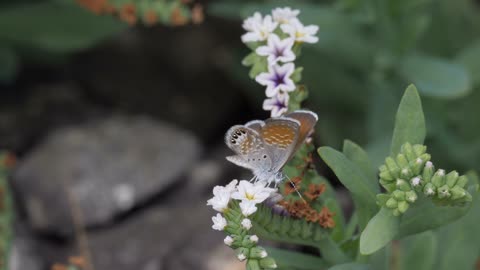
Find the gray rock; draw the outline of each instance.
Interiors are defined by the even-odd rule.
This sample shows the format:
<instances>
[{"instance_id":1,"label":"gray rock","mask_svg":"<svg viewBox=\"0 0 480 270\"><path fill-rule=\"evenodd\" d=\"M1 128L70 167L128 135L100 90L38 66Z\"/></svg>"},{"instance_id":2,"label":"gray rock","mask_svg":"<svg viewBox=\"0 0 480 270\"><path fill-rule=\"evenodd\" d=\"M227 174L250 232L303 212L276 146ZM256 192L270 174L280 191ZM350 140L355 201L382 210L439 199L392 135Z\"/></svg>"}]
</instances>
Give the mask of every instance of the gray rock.
<instances>
[{"instance_id":1,"label":"gray rock","mask_svg":"<svg viewBox=\"0 0 480 270\"><path fill-rule=\"evenodd\" d=\"M163 123L159 123L143 117L131 117L115 116L104 120L58 130L54 132L40 145L21 161L13 176L13 183L18 192L30 221L34 229L63 234L72 232L72 213L74 213L77 221L87 226L104 224L116 216L160 193L182 177L196 161L201 151L199 142L190 134Z\"/></svg>"},{"instance_id":2,"label":"gray rock","mask_svg":"<svg viewBox=\"0 0 480 270\"><path fill-rule=\"evenodd\" d=\"M206 263L212 251L210 247L222 245L224 234L211 230L211 217L213 213L203 203L195 206L169 207L160 207L152 208L131 219L108 230L89 233L89 243L95 269L104 269L127 270L135 269L142 270L185 270L190 269L207 270Z\"/></svg>"}]
</instances>

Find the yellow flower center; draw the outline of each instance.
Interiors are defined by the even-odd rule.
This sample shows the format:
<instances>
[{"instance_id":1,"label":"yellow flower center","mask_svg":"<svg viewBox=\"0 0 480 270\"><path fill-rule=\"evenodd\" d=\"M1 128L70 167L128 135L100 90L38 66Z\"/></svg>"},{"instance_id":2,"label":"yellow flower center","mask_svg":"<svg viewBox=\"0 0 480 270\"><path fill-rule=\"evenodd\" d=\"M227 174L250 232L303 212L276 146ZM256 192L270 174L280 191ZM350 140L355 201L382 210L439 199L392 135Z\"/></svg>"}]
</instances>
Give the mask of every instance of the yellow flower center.
<instances>
[{"instance_id":1,"label":"yellow flower center","mask_svg":"<svg viewBox=\"0 0 480 270\"><path fill-rule=\"evenodd\" d=\"M246 192L245 197L249 200L254 200L254 195L247 193Z\"/></svg>"}]
</instances>

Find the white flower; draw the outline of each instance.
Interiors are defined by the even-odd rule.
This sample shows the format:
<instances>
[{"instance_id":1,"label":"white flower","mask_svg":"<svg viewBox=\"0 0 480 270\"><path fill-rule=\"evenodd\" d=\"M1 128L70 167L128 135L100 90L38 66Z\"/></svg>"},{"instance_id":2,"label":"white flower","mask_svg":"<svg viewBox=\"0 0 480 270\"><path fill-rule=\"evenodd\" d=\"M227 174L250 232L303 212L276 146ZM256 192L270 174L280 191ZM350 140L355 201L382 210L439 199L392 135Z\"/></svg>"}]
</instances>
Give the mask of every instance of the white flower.
<instances>
[{"instance_id":1,"label":"white flower","mask_svg":"<svg viewBox=\"0 0 480 270\"><path fill-rule=\"evenodd\" d=\"M294 43L294 39L288 38L282 40L275 34L271 34L268 39L267 45L258 47L256 50L256 53L261 56L268 56L267 60L268 60L269 65L273 65L280 61L281 62L289 62L294 61L296 57L292 50Z\"/></svg>"},{"instance_id":2,"label":"white flower","mask_svg":"<svg viewBox=\"0 0 480 270\"><path fill-rule=\"evenodd\" d=\"M440 176L444 176L445 174L445 170L441 169L440 168L437 172L437 175Z\"/></svg>"},{"instance_id":3,"label":"white flower","mask_svg":"<svg viewBox=\"0 0 480 270\"><path fill-rule=\"evenodd\" d=\"M247 217L252 214L256 212L257 211L257 207L255 206L255 202L250 201L246 200L245 201L241 201L239 205L241 209L242 214L246 217Z\"/></svg>"},{"instance_id":4,"label":"white flower","mask_svg":"<svg viewBox=\"0 0 480 270\"><path fill-rule=\"evenodd\" d=\"M242 253L241 253L237 255L237 257L240 261L244 261L246 258L246 256Z\"/></svg>"},{"instance_id":5,"label":"white flower","mask_svg":"<svg viewBox=\"0 0 480 270\"><path fill-rule=\"evenodd\" d=\"M220 231L223 231L226 226L227 226L227 222L226 220L221 214L217 213L217 215L212 217L213 225L212 224L212 229Z\"/></svg>"},{"instance_id":6,"label":"white flower","mask_svg":"<svg viewBox=\"0 0 480 270\"><path fill-rule=\"evenodd\" d=\"M257 26L257 25L261 25L263 20L262 16L259 12L255 12L253 16L249 17L248 18L244 20L242 27L247 31L251 32L255 30Z\"/></svg>"},{"instance_id":7,"label":"white flower","mask_svg":"<svg viewBox=\"0 0 480 270\"><path fill-rule=\"evenodd\" d=\"M293 10L289 7L286 7L282 8L275 8L272 12L273 20L281 24L287 24L293 19L297 17L300 12L299 10Z\"/></svg>"},{"instance_id":8,"label":"white flower","mask_svg":"<svg viewBox=\"0 0 480 270\"><path fill-rule=\"evenodd\" d=\"M293 74L295 67L293 63L287 63L282 66L278 65L273 65L268 67L268 72L259 74L256 78L256 81L262 85L267 86L266 91L266 97L272 97L276 95L281 91L285 91L287 92L294 91L296 87L293 81L290 77Z\"/></svg>"},{"instance_id":9,"label":"white flower","mask_svg":"<svg viewBox=\"0 0 480 270\"><path fill-rule=\"evenodd\" d=\"M278 27L278 23L273 21L272 16L268 15L262 18L260 14L255 13L253 17L248 18L244 21L243 28L249 32L241 36L243 43L261 41L267 40L268 36Z\"/></svg>"},{"instance_id":10,"label":"white flower","mask_svg":"<svg viewBox=\"0 0 480 270\"><path fill-rule=\"evenodd\" d=\"M292 19L289 24L283 24L280 26L283 32L289 35L297 41L299 42L314 43L318 42L318 37L315 36L319 29L318 26L314 25L305 26L297 19Z\"/></svg>"},{"instance_id":11,"label":"white flower","mask_svg":"<svg viewBox=\"0 0 480 270\"><path fill-rule=\"evenodd\" d=\"M411 181L412 186L416 187L417 186L420 184L421 180L419 177L414 177Z\"/></svg>"},{"instance_id":12,"label":"white flower","mask_svg":"<svg viewBox=\"0 0 480 270\"><path fill-rule=\"evenodd\" d=\"M288 108L289 98L289 93L279 92L278 94L271 98L265 99L263 103L263 109L267 111L271 111L271 117L278 117L287 112Z\"/></svg>"},{"instance_id":13,"label":"white flower","mask_svg":"<svg viewBox=\"0 0 480 270\"><path fill-rule=\"evenodd\" d=\"M260 257L262 258L266 258L268 255L268 253L264 250L263 249L260 253Z\"/></svg>"},{"instance_id":14,"label":"white flower","mask_svg":"<svg viewBox=\"0 0 480 270\"><path fill-rule=\"evenodd\" d=\"M425 164L426 169L427 168L432 168L433 167L433 163L429 161Z\"/></svg>"},{"instance_id":15,"label":"white flower","mask_svg":"<svg viewBox=\"0 0 480 270\"><path fill-rule=\"evenodd\" d=\"M225 245L230 246L231 246L234 240L231 236L226 236L224 240Z\"/></svg>"},{"instance_id":16,"label":"white flower","mask_svg":"<svg viewBox=\"0 0 480 270\"><path fill-rule=\"evenodd\" d=\"M261 183L257 183L253 184L245 180L243 180L239 183L237 191L232 194L232 198L237 200L248 201L255 203L260 203L267 199L270 195L276 189L265 187L265 185Z\"/></svg>"},{"instance_id":17,"label":"white flower","mask_svg":"<svg viewBox=\"0 0 480 270\"><path fill-rule=\"evenodd\" d=\"M224 212L227 208L228 210L228 205L230 200L231 194L233 190L231 190L230 184L226 186L228 187L218 186L214 187L213 191L214 197L210 199L207 201L207 205L211 205L215 211Z\"/></svg>"},{"instance_id":18,"label":"white flower","mask_svg":"<svg viewBox=\"0 0 480 270\"><path fill-rule=\"evenodd\" d=\"M230 182L230 183L225 186L225 190L231 193L233 193L236 189L237 183L238 185L238 180L235 179Z\"/></svg>"},{"instance_id":19,"label":"white flower","mask_svg":"<svg viewBox=\"0 0 480 270\"><path fill-rule=\"evenodd\" d=\"M251 241L255 243L256 243L260 240L259 239L257 235L252 235L249 237L250 241Z\"/></svg>"},{"instance_id":20,"label":"white flower","mask_svg":"<svg viewBox=\"0 0 480 270\"><path fill-rule=\"evenodd\" d=\"M248 230L252 227L252 223L250 219L246 218L244 219L243 219L241 223L242 227L246 229L247 230Z\"/></svg>"}]
</instances>

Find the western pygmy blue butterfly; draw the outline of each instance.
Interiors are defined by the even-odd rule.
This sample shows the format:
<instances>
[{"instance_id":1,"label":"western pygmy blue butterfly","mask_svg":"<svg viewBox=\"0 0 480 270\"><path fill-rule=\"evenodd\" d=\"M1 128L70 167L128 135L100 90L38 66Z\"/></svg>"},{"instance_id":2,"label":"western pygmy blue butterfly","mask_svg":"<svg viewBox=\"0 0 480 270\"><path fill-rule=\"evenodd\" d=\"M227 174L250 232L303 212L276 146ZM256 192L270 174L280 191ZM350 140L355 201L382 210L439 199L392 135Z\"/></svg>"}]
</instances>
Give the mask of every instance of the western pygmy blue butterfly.
<instances>
[{"instance_id":1,"label":"western pygmy blue butterfly","mask_svg":"<svg viewBox=\"0 0 480 270\"><path fill-rule=\"evenodd\" d=\"M236 155L227 157L227 160L237 165L251 170L254 175L254 180L259 181L264 181L269 184L273 181L276 185L285 178L281 170L284 166L292 157L305 140L312 132L318 118L316 114L310 111L302 110L298 110L280 117L274 118L270 118L264 121L258 120L251 121L243 125L235 125L228 130L225 136L225 141L228 147L234 151Z\"/></svg>"}]
</instances>

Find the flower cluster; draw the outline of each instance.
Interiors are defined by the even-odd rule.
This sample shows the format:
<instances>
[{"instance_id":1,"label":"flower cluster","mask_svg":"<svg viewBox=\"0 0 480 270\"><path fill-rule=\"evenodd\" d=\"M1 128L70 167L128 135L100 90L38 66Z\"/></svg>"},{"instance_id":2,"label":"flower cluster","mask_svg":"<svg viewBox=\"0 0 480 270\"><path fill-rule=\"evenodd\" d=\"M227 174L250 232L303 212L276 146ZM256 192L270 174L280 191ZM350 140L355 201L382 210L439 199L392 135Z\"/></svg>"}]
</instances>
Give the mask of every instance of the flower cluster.
<instances>
[{"instance_id":1,"label":"flower cluster","mask_svg":"<svg viewBox=\"0 0 480 270\"><path fill-rule=\"evenodd\" d=\"M275 195L276 190L268 187L260 183L251 183L245 180L238 181L234 180L225 186L216 186L213 190L214 197L208 200L206 203L219 213L212 217L213 224L212 227L214 230L225 231L227 234L224 243L237 251L237 258L241 261L247 260L248 269L273 269L277 267L275 261L269 256L265 249L257 245L259 239L257 235L249 233L253 226L252 221L249 217L257 211L257 204L263 203L270 197Z\"/></svg>"},{"instance_id":2,"label":"flower cluster","mask_svg":"<svg viewBox=\"0 0 480 270\"><path fill-rule=\"evenodd\" d=\"M458 205L472 200L472 196L465 189L468 179L466 175L461 176L455 171L446 174L445 170L440 169L435 172L433 164L430 160L431 156L426 151L426 146L422 145L413 145L406 143L401 147L401 151L395 158L389 157L385 160L385 164L380 167L380 183L390 194L381 194L377 195L379 204L391 209L395 215L400 215L404 213L408 210L410 204L414 203L418 198L419 193L432 198L434 202L440 205Z\"/></svg>"},{"instance_id":3,"label":"flower cluster","mask_svg":"<svg viewBox=\"0 0 480 270\"><path fill-rule=\"evenodd\" d=\"M243 24L243 28L247 31L242 37L242 41L248 45L253 51L250 55L245 58L243 63L248 66L252 66L250 76L256 80L260 84L266 87L266 94L267 98L263 104L263 109L271 112L272 117L279 116L288 111L290 96L289 94L297 89L296 83L300 81L300 75L302 68L295 68L294 60L299 56L300 48L303 43L316 43L319 38L315 36L318 31L318 26L312 25L308 26L304 26L298 18L300 11L285 7L272 10L272 14L264 16L257 12L253 16L246 19Z\"/></svg>"},{"instance_id":4,"label":"flower cluster","mask_svg":"<svg viewBox=\"0 0 480 270\"><path fill-rule=\"evenodd\" d=\"M118 16L123 21L131 25L141 22L147 25L153 25L160 22L168 22L172 25L183 25L189 22L189 18L194 23L200 23L204 20L203 7L200 3L192 4L190 0L174 0L159 2L144 2L140 4L135 1L105 0L76 0L81 5L94 13L99 15L104 14L110 14Z\"/></svg>"}]
</instances>

